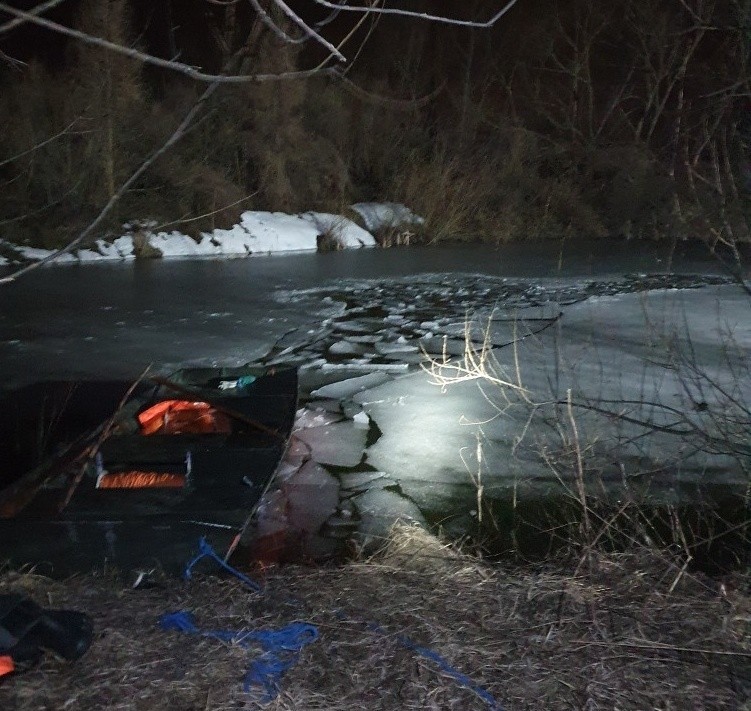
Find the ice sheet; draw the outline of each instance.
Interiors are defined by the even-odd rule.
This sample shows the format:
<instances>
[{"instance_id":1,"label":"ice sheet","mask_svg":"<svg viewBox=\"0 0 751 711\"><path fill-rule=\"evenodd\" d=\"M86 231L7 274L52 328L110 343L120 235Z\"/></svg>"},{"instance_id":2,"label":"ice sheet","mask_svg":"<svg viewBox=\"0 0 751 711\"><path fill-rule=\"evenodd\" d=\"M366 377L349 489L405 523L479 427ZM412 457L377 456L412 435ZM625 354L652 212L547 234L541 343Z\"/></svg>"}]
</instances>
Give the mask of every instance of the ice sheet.
<instances>
[{"instance_id":1,"label":"ice sheet","mask_svg":"<svg viewBox=\"0 0 751 711\"><path fill-rule=\"evenodd\" d=\"M337 466L350 467L357 465L362 459L365 446L367 432L356 427L351 420L320 427L314 427L298 431L295 436L307 444L311 449L311 456L318 463Z\"/></svg>"},{"instance_id":2,"label":"ice sheet","mask_svg":"<svg viewBox=\"0 0 751 711\"><path fill-rule=\"evenodd\" d=\"M382 437L367 451L367 462L397 480L469 485L480 468L485 486L502 489L517 485L547 488L558 477L539 455L540 450L556 451L564 445L545 417L553 415L554 406L543 404L558 399L567 425L565 402L570 389L575 403L611 403L615 411L665 427L684 411L700 429L712 430L711 411L722 399L706 382L700 395L710 414L695 406L700 393L687 382L686 365L707 373L714 381L746 402L751 398L751 377L738 379L751 343L751 311L746 296L733 286L710 287L704 289L623 294L564 307L564 316L555 328L545 329L533 337L520 339L517 345L492 352L505 371L498 374L515 381L518 367L528 398L537 405L531 421L532 406L505 388L511 400L504 401L504 388L468 379L448 386L445 392L431 383L427 373L413 373L353 396L382 430ZM596 442L594 450L604 457L606 485L619 486L622 465L629 472L640 468L666 467L668 474L655 476L653 484L667 496L676 476L683 481L723 482L732 479L730 457L699 450L695 438L652 432L645 436L649 428L606 417L585 407L577 407L575 414L579 435L585 443ZM508 323L493 324L491 335L508 336ZM677 353L691 353L692 364L683 363L683 373ZM477 442L482 442L482 465L477 460ZM735 374L727 366L734 362Z\"/></svg>"},{"instance_id":3,"label":"ice sheet","mask_svg":"<svg viewBox=\"0 0 751 711\"><path fill-rule=\"evenodd\" d=\"M335 513L339 499L339 482L321 466L312 461L305 464L300 471L285 488L287 501L287 519L291 528L295 530L301 530L311 534L316 533L327 519Z\"/></svg>"},{"instance_id":4,"label":"ice sheet","mask_svg":"<svg viewBox=\"0 0 751 711\"><path fill-rule=\"evenodd\" d=\"M385 373L379 372L375 372L361 376L344 380L326 385L315 390L310 395L316 398L332 398L341 400L352 397L354 394L379 385L390 380L390 376Z\"/></svg>"}]
</instances>

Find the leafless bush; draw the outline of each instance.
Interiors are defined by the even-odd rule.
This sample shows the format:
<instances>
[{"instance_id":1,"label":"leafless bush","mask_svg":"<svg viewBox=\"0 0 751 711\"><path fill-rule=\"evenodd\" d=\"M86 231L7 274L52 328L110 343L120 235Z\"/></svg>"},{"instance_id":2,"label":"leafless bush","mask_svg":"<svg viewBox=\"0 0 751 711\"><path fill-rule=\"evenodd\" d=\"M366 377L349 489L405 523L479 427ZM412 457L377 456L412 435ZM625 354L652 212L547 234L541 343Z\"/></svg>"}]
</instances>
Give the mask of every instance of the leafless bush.
<instances>
[{"instance_id":1,"label":"leafless bush","mask_svg":"<svg viewBox=\"0 0 751 711\"><path fill-rule=\"evenodd\" d=\"M433 358L426 368L434 383L445 390L461 382L476 381L486 399L494 405L500 422L514 431L516 443L509 454L517 460L531 482L541 474L537 462L546 466L560 501L542 520L524 521L558 545L579 545L587 557L594 548L613 550L642 545L677 550L689 562L700 555L709 566L714 551L727 562L743 556L751 536L748 502L751 496L751 414L748 364L744 346L735 342L732 332L718 328L720 343L695 345L688 322L677 326L646 320L644 340L651 344L657 361L645 367L640 396L617 396L617 366L604 362L600 381L581 383L564 366L566 355L556 351L555 338L543 350L545 364L535 359L536 367L526 363L521 339L530 333L522 322L509 349L493 345L492 316L484 327L476 322L466 324L464 356ZM487 470L488 451L480 451L466 468L477 491L478 524L484 517L492 521L501 472ZM478 439L477 448L494 447L491 440ZM549 374L541 379L529 369L539 367ZM585 359L596 364L597 354L591 347ZM561 393L552 377L565 384ZM517 515L515 492L512 519Z\"/></svg>"}]
</instances>

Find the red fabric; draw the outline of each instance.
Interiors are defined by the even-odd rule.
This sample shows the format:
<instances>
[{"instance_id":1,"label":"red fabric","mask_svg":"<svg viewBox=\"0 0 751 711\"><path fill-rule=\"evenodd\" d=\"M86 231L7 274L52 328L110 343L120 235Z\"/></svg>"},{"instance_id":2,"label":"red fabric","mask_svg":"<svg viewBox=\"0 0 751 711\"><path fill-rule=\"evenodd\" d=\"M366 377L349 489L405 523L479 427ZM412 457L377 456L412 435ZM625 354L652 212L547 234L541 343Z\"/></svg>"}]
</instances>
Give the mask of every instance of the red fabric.
<instances>
[{"instance_id":1,"label":"red fabric","mask_svg":"<svg viewBox=\"0 0 751 711\"><path fill-rule=\"evenodd\" d=\"M146 435L159 434L195 434L218 433L229 434L232 430L230 418L205 402L194 402L183 400L163 400L137 415L142 434Z\"/></svg>"},{"instance_id":2,"label":"red fabric","mask_svg":"<svg viewBox=\"0 0 751 711\"><path fill-rule=\"evenodd\" d=\"M185 484L185 476L179 473L163 472L154 472L134 470L130 471L109 473L103 474L97 482L97 488L104 489L110 488L114 489L135 488L182 488Z\"/></svg>"},{"instance_id":3,"label":"red fabric","mask_svg":"<svg viewBox=\"0 0 751 711\"><path fill-rule=\"evenodd\" d=\"M7 655L0 655L0 677L2 677L13 672L15 670L15 666L12 657Z\"/></svg>"}]
</instances>

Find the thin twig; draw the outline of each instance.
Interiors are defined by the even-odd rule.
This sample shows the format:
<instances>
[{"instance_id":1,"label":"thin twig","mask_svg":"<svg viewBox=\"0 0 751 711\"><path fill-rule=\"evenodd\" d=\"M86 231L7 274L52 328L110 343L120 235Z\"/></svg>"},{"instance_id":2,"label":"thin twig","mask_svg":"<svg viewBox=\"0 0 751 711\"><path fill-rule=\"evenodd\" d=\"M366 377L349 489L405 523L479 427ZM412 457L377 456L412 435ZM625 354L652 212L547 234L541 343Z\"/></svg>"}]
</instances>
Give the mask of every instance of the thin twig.
<instances>
[{"instance_id":1,"label":"thin twig","mask_svg":"<svg viewBox=\"0 0 751 711\"><path fill-rule=\"evenodd\" d=\"M312 0L319 5L339 11L345 11L370 14L386 14L417 18L442 24L446 24L477 28L490 28L516 4L517 0L511 0L487 21L478 21L462 20L445 16L394 8L376 8L369 6L353 6L336 4L327 0Z\"/></svg>"},{"instance_id":2,"label":"thin twig","mask_svg":"<svg viewBox=\"0 0 751 711\"><path fill-rule=\"evenodd\" d=\"M29 148L9 158L0 161L0 168L38 150L42 147L68 133L71 128L80 120L80 117L76 117L73 121L60 132Z\"/></svg>"},{"instance_id":3,"label":"thin twig","mask_svg":"<svg viewBox=\"0 0 751 711\"><path fill-rule=\"evenodd\" d=\"M0 10L32 23L71 37L85 43L100 47L139 61L183 74L197 81L216 83L253 83L305 79L313 76L332 75L336 73L333 69L316 69L275 73L232 75L226 74L212 74L201 71L192 66L172 60L166 60L130 47L124 46L99 37L94 36L14 8L0 1Z\"/></svg>"},{"instance_id":4,"label":"thin twig","mask_svg":"<svg viewBox=\"0 0 751 711\"><path fill-rule=\"evenodd\" d=\"M85 461L80 464L79 469L69 486L63 499L58 506L58 511L61 512L66 508L84 476L87 462L98 452L102 444L111 434L117 421L121 414L123 409L133 393L146 376L151 367L149 364L142 373L131 385L121 399L116 409L100 430L97 438L95 442L84 450L85 457Z\"/></svg>"},{"instance_id":5,"label":"thin twig","mask_svg":"<svg viewBox=\"0 0 751 711\"><path fill-rule=\"evenodd\" d=\"M50 9L51 9L65 1L66 0L49 0L41 4L36 7L29 10L28 15L35 16L41 14ZM23 19L17 17L17 18L8 22L0 26L0 34L2 34L29 21L28 19Z\"/></svg>"}]
</instances>

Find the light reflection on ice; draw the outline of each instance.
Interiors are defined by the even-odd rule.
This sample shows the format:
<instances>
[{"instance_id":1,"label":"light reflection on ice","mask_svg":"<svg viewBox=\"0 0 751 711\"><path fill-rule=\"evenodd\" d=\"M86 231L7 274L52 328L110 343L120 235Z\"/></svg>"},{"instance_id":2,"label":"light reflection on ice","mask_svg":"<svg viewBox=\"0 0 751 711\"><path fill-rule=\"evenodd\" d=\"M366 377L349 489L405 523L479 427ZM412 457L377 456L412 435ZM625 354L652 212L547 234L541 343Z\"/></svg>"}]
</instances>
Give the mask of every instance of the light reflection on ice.
<instances>
[{"instance_id":1,"label":"light reflection on ice","mask_svg":"<svg viewBox=\"0 0 751 711\"><path fill-rule=\"evenodd\" d=\"M343 305L338 313L322 320L320 328L285 335L266 362L300 362L303 391L314 398L298 424L312 462L340 467L366 466L379 471L335 471L342 485L338 506L320 530L339 538L356 529L377 538L397 516L421 520L420 506L427 512L454 500L473 502L479 474L487 497L538 496L561 486L539 451L561 447L560 437L550 425L551 401L565 397L568 388L581 400L613 399L675 403L684 408L686 395L674 373L667 369L667 343L688 323L697 357L720 379L727 376L722 350L724 328L735 330L740 349L751 347L748 307L730 288L624 293L644 286L637 280L596 284L578 280L557 280L544 285L465 275L429 275L416 280L359 281L296 293L300 308L313 308L327 298ZM576 416L582 438L596 438L598 453L621 447L603 466L606 486L624 487L623 473L661 463L670 469L667 476L690 480L727 475L729 462L659 432L643 439L643 428L610 425L598 414L581 409ZM476 321L468 331L477 349L486 341L515 376L517 368L531 400L540 406L539 419L530 420L530 404L517 398L505 403L497 387L478 388L478 380L453 384L442 393L416 365L426 363L422 348L436 355L464 356L467 319ZM653 485L667 497L675 495L671 479L655 477ZM648 278L651 287L680 282L680 277ZM326 499L325 511L331 512L332 500ZM324 471L311 466L305 472ZM601 297L586 300L594 292Z\"/></svg>"},{"instance_id":2,"label":"light reflection on ice","mask_svg":"<svg viewBox=\"0 0 751 711\"><path fill-rule=\"evenodd\" d=\"M329 398L342 399L349 398L357 393L381 384L390 380L389 376L384 373L367 373L369 374L344 380L326 385L311 392L311 396L318 398Z\"/></svg>"}]
</instances>

